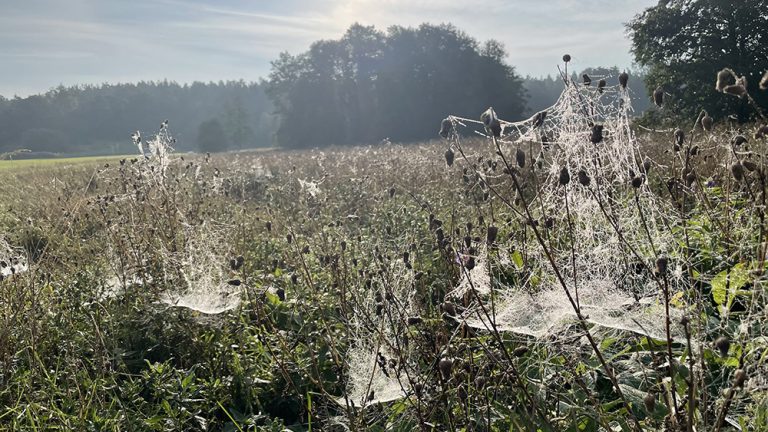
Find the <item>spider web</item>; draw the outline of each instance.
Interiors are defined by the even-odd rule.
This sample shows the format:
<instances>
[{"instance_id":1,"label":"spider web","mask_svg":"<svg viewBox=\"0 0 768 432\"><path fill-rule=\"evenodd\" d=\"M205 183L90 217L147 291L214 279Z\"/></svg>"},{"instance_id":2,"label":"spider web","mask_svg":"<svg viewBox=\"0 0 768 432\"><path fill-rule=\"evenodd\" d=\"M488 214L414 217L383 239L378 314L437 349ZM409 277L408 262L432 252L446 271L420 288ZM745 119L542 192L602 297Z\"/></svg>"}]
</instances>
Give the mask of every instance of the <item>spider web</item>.
<instances>
[{"instance_id":1,"label":"spider web","mask_svg":"<svg viewBox=\"0 0 768 432\"><path fill-rule=\"evenodd\" d=\"M490 314L482 314L479 307L469 308L463 317L471 327L489 329L494 324L497 329L539 337L550 336L576 319L576 313L555 273L557 269L588 321L598 325L660 338L664 333L664 306L659 283L650 275L658 256L682 256L667 223L672 217L670 205L660 200L651 190L644 173L657 167L653 162L642 157L638 142L630 127L632 111L630 92L621 85L598 87L573 83L563 75L565 86L555 105L521 122L499 121L501 128L498 146L505 155L514 155L518 148L535 157L534 168L542 179L535 196L524 201L533 217L541 221L549 220L555 227L551 230L540 223L538 228L553 258L554 265L550 263L547 251L534 241L523 243L507 242L488 260L496 301ZM449 141L468 161L475 156L465 153L460 132L469 130L490 139L481 121L449 115L452 128ZM685 286L682 268L671 259L669 280L671 293L676 293ZM509 176L479 171L480 176L492 187ZM682 315L682 307L671 310L674 337L682 337L682 329L676 325ZM479 278L472 283L479 292L489 292L488 279ZM567 186L560 185L558 180L563 167L568 170L571 180ZM500 276L513 274L520 283L510 284L502 283ZM589 178L589 187L579 183L580 171ZM634 190L631 183L638 176L643 182ZM522 202L515 211L524 214Z\"/></svg>"}]
</instances>

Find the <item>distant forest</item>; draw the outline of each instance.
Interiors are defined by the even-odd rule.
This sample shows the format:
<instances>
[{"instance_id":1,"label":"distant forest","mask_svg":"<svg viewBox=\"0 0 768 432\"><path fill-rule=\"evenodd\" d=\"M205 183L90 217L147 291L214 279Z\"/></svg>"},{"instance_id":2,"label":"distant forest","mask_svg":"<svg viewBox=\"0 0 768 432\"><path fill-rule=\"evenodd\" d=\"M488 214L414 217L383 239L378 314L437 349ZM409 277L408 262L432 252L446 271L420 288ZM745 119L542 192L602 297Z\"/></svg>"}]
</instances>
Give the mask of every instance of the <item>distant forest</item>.
<instances>
[{"instance_id":1,"label":"distant forest","mask_svg":"<svg viewBox=\"0 0 768 432\"><path fill-rule=\"evenodd\" d=\"M448 114L475 117L492 105L503 119L521 120L553 104L562 91L563 83L559 76L536 78L519 76L508 62L502 43L492 40L481 43L452 26L425 24L415 28L392 26L384 33L372 27L353 25L340 40L324 40L313 43L307 52L296 55L284 53L272 63L272 70L268 78L259 83L238 81L184 84L166 81L67 87L61 86L45 93L24 98L0 98L0 154L23 156L124 154L135 152L129 136L138 129L146 137L157 131L161 122L168 118L178 151L223 151L259 147L299 148L378 143L385 138L402 143L435 139L440 120ZM635 110L639 116L649 105L642 76L631 76L630 89L636 98ZM617 78L619 69L591 68L574 74L574 80L579 81L582 73ZM22 148L33 153L12 153Z\"/></svg>"},{"instance_id":2,"label":"distant forest","mask_svg":"<svg viewBox=\"0 0 768 432\"><path fill-rule=\"evenodd\" d=\"M171 134L177 138L176 149L182 151L224 151L234 149L271 146L275 121L270 104L260 84L237 81L182 85L174 82L162 81L133 84L107 84L96 86L57 87L41 95L9 99L0 97L0 154L22 149L29 150L37 154L102 155L136 153L130 135L138 129L145 136L151 136L165 119L169 120ZM211 130L218 131L214 137L210 135Z\"/></svg>"}]
</instances>

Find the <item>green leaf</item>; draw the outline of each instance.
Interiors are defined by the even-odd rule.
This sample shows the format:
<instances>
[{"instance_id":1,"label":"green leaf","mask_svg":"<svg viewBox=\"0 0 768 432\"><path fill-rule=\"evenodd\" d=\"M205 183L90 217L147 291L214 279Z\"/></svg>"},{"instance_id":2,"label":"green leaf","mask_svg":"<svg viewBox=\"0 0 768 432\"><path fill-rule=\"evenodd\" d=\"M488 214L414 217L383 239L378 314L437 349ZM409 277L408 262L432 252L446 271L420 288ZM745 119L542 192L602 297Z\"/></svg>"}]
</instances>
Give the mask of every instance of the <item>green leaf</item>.
<instances>
[{"instance_id":1,"label":"green leaf","mask_svg":"<svg viewBox=\"0 0 768 432\"><path fill-rule=\"evenodd\" d=\"M750 275L745 263L739 263L730 269L724 270L714 277L711 282L712 290L712 295L714 300L718 306L725 306L729 309L738 290L740 289L750 281Z\"/></svg>"}]
</instances>

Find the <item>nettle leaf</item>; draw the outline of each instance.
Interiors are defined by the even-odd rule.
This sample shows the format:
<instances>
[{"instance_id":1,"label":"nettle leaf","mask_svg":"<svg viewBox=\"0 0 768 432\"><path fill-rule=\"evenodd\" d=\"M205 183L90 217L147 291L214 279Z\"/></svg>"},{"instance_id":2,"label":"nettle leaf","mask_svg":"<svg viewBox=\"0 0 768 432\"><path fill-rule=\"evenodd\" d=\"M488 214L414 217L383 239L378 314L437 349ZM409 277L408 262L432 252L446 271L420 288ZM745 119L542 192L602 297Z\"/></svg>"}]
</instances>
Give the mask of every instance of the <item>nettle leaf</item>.
<instances>
[{"instance_id":1,"label":"nettle leaf","mask_svg":"<svg viewBox=\"0 0 768 432\"><path fill-rule=\"evenodd\" d=\"M739 294L739 290L745 286L751 279L749 269L746 263L739 263L730 269L724 270L714 277L711 282L712 292L712 297L718 306L724 306L729 310L735 296Z\"/></svg>"}]
</instances>

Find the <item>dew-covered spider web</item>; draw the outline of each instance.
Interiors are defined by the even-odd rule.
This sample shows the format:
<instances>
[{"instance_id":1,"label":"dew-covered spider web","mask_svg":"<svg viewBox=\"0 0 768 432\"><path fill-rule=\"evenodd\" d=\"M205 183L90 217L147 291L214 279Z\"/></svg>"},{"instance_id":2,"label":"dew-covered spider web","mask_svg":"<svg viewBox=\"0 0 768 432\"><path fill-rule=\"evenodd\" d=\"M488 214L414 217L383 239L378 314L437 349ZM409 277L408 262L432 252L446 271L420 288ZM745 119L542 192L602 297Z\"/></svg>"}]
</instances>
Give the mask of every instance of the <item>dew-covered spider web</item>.
<instances>
[{"instance_id":1,"label":"dew-covered spider web","mask_svg":"<svg viewBox=\"0 0 768 432\"><path fill-rule=\"evenodd\" d=\"M497 252L488 254L479 247L479 262L489 270L467 272L453 295L454 300L466 294L467 279L481 295L493 290L496 301L485 308L469 307L464 316L470 326L485 329L495 328L537 337L550 336L575 320L576 313L566 294L563 282L589 322L602 326L663 338L665 319L661 283L653 274L656 259L661 256L671 257L668 281L672 295L680 291L684 284L683 269L675 258L681 256L669 225L675 209L651 191L646 174L658 167L642 155L630 125L632 111L630 94L626 86L587 86L564 79L564 90L554 105L521 122L498 121L501 130L496 141L507 162L495 155L500 166L515 170L526 188L514 207L521 220L530 212L546 247L541 247L527 226L526 242L517 236L500 243ZM487 137L490 146L494 146L492 124L488 127L495 114L491 109L483 115L485 122L450 115L449 144L490 188L509 181L508 173L480 169L471 162L496 150L490 147L471 155L461 138L473 132ZM674 337L683 335L678 324L683 305L671 311ZM535 178L516 166L517 149L525 151L525 170L534 169ZM564 167L571 179L564 187L560 181ZM512 277L516 283L504 282Z\"/></svg>"}]
</instances>

